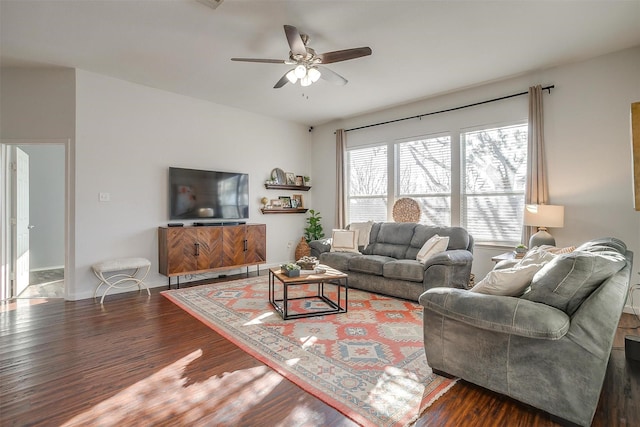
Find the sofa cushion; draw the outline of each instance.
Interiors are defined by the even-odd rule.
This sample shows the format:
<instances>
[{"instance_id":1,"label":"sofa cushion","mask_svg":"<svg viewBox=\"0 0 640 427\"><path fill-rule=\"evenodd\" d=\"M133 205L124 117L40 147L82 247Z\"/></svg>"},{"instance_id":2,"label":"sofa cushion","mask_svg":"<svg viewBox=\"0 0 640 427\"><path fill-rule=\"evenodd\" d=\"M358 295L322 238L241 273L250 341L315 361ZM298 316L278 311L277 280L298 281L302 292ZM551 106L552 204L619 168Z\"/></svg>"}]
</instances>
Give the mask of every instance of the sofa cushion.
<instances>
[{"instance_id":1,"label":"sofa cushion","mask_svg":"<svg viewBox=\"0 0 640 427\"><path fill-rule=\"evenodd\" d=\"M415 282L422 282L424 277L424 265L415 260L397 260L388 262L383 265L383 276L386 278L403 280Z\"/></svg>"},{"instance_id":2,"label":"sofa cushion","mask_svg":"<svg viewBox=\"0 0 640 427\"><path fill-rule=\"evenodd\" d=\"M442 237L449 237L449 242L446 250L462 249L467 250L470 244L470 237L468 233L464 228L458 227L437 227L422 225L418 225L415 229L414 234L409 243L409 247L405 258L410 259L416 259L417 254L427 240L428 240L436 234Z\"/></svg>"},{"instance_id":3,"label":"sofa cushion","mask_svg":"<svg viewBox=\"0 0 640 427\"><path fill-rule=\"evenodd\" d=\"M430 258L434 255L446 250L449 242L449 237L442 237L436 234L426 241L416 256L416 260L423 264Z\"/></svg>"},{"instance_id":4,"label":"sofa cushion","mask_svg":"<svg viewBox=\"0 0 640 427\"><path fill-rule=\"evenodd\" d=\"M356 257L349 259L349 270L381 276L383 275L383 265L396 259L384 256L376 255L364 255L362 256Z\"/></svg>"},{"instance_id":5,"label":"sofa cushion","mask_svg":"<svg viewBox=\"0 0 640 427\"><path fill-rule=\"evenodd\" d=\"M526 264L502 269L492 270L469 291L485 294L507 296L520 296L526 290L535 274L543 267L543 264Z\"/></svg>"},{"instance_id":6,"label":"sofa cushion","mask_svg":"<svg viewBox=\"0 0 640 427\"><path fill-rule=\"evenodd\" d=\"M363 256L359 253L347 252L325 252L320 254L319 260L321 264L325 264L343 272L349 272L349 262L351 258Z\"/></svg>"},{"instance_id":7,"label":"sofa cushion","mask_svg":"<svg viewBox=\"0 0 640 427\"><path fill-rule=\"evenodd\" d=\"M600 284L625 266L626 260L624 256L618 252L609 248L609 250L596 251L592 252L583 250L577 250L568 254L558 255L535 274L531 283L531 289L522 298L549 305L564 311L571 316L579 307Z\"/></svg>"},{"instance_id":8,"label":"sofa cushion","mask_svg":"<svg viewBox=\"0 0 640 427\"><path fill-rule=\"evenodd\" d=\"M363 252L368 255L378 255L400 259L406 259L407 250L413 236L414 230L418 224L412 223L375 223L372 227L370 238L370 244ZM412 258L415 259L415 252Z\"/></svg>"},{"instance_id":9,"label":"sofa cushion","mask_svg":"<svg viewBox=\"0 0 640 427\"><path fill-rule=\"evenodd\" d=\"M359 253L358 246L359 230L332 230L332 237L331 252L352 252Z\"/></svg>"}]
</instances>

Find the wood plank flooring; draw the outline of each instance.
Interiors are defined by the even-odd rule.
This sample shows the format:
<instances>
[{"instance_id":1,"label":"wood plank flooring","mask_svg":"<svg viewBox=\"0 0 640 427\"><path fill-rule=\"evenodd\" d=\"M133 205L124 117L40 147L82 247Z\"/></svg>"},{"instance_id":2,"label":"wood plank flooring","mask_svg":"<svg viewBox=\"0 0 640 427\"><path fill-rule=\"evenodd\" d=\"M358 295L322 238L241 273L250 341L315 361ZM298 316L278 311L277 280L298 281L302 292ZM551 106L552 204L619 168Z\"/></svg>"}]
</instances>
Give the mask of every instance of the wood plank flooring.
<instances>
[{"instance_id":1,"label":"wood plank flooring","mask_svg":"<svg viewBox=\"0 0 640 427\"><path fill-rule=\"evenodd\" d=\"M62 300L21 300L0 304L0 426L47 425L117 426L140 425L290 426L351 426L356 425L343 415L286 380L171 303L155 289L150 297L136 292L107 296L104 306L91 300L69 302ZM549 415L508 398L461 381L429 408L415 426L558 426ZM640 335L640 321L634 316L626 314L621 319L598 409L593 426L640 426L640 362L628 362L624 356L624 334Z\"/></svg>"}]
</instances>

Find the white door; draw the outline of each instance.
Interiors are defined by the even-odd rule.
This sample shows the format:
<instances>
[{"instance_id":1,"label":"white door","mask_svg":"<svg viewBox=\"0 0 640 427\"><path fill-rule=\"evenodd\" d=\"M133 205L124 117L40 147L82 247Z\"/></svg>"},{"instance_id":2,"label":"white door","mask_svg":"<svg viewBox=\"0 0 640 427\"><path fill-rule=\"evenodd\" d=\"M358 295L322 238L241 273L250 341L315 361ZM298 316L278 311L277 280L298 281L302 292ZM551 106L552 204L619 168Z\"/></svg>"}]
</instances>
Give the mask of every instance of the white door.
<instances>
[{"instance_id":1,"label":"white door","mask_svg":"<svg viewBox=\"0 0 640 427\"><path fill-rule=\"evenodd\" d=\"M14 286L14 296L20 295L29 285L29 233L30 229L29 218L29 156L19 148L15 147L15 177L14 181L15 185L14 189L16 198L14 246L15 262L14 271L15 275Z\"/></svg>"}]
</instances>

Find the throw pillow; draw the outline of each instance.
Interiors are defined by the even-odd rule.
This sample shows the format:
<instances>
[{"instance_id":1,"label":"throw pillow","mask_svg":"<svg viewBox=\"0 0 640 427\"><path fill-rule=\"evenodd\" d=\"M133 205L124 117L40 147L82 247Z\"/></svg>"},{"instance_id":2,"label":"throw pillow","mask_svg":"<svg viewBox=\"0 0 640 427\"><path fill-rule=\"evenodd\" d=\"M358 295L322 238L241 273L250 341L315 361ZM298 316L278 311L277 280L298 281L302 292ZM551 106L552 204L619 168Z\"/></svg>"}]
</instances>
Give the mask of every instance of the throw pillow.
<instances>
[{"instance_id":1,"label":"throw pillow","mask_svg":"<svg viewBox=\"0 0 640 427\"><path fill-rule=\"evenodd\" d=\"M353 223L349 224L348 229L355 231L357 230L359 233L358 245L366 248L369 243L370 235L373 224L372 220L367 222L357 223Z\"/></svg>"},{"instance_id":2,"label":"throw pillow","mask_svg":"<svg viewBox=\"0 0 640 427\"><path fill-rule=\"evenodd\" d=\"M418 253L416 258L420 263L424 264L431 257L437 254L446 250L448 246L449 240L449 236L441 237L436 234L426 241Z\"/></svg>"},{"instance_id":3,"label":"throw pillow","mask_svg":"<svg viewBox=\"0 0 640 427\"><path fill-rule=\"evenodd\" d=\"M359 253L358 246L359 230L333 230L332 235L331 252L352 252Z\"/></svg>"},{"instance_id":4,"label":"throw pillow","mask_svg":"<svg viewBox=\"0 0 640 427\"><path fill-rule=\"evenodd\" d=\"M545 265L533 278L530 291L523 296L524 299L549 305L559 309L571 316L588 297L596 289L607 279L625 266L626 260L624 256L614 250L591 252L577 250L570 253L556 256L554 260Z\"/></svg>"},{"instance_id":5,"label":"throw pillow","mask_svg":"<svg viewBox=\"0 0 640 427\"><path fill-rule=\"evenodd\" d=\"M490 271L487 275L472 288L469 290L473 292L492 295L509 296L519 296L523 294L531 282L534 276L543 266L543 264L528 264L523 266L518 266Z\"/></svg>"}]
</instances>

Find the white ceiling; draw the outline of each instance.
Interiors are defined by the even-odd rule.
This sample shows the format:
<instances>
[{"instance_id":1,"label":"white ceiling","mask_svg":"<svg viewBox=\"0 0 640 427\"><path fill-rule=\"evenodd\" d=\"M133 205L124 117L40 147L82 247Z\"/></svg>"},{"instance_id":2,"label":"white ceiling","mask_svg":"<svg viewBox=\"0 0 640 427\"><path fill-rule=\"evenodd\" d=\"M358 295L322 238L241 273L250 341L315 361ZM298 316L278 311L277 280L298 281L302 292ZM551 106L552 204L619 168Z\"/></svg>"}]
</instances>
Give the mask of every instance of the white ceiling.
<instances>
[{"instance_id":1,"label":"white ceiling","mask_svg":"<svg viewBox=\"0 0 640 427\"><path fill-rule=\"evenodd\" d=\"M472 1L338 0L277 1L267 0L226 0L215 10L193 0L0 0L0 58L3 66L50 65L78 68L262 114L313 125L517 75L640 45L640 0L562 1ZM287 59L289 50L283 29L284 24L293 25L311 36L309 45L319 53L369 45L373 51L372 56L326 65L349 80L347 86L337 86L322 80L307 88L289 84L278 90L273 87L290 65L232 62L231 57Z\"/></svg>"}]
</instances>

